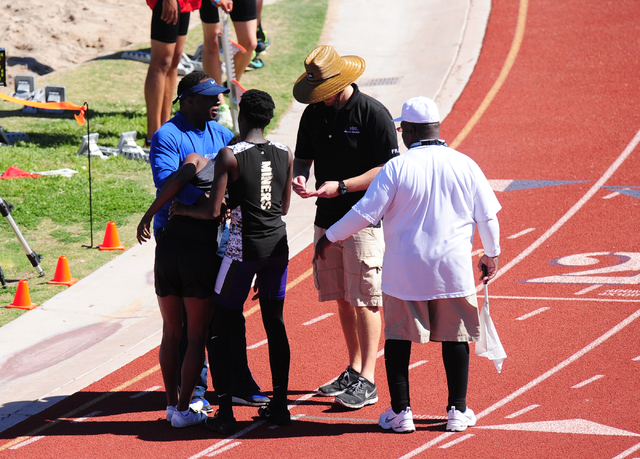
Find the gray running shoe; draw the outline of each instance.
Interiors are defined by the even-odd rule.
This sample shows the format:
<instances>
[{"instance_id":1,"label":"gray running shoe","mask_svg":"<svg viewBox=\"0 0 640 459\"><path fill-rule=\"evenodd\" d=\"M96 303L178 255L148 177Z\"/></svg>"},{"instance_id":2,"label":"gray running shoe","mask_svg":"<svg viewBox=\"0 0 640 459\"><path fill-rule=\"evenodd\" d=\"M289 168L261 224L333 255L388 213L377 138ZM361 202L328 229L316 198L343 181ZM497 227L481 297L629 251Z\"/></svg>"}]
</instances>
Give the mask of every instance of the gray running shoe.
<instances>
[{"instance_id":1,"label":"gray running shoe","mask_svg":"<svg viewBox=\"0 0 640 459\"><path fill-rule=\"evenodd\" d=\"M360 376L357 381L349 386L343 394L336 396L335 401L347 407L356 409L364 407L366 405L375 404L378 400L376 384L370 382L362 376Z\"/></svg>"},{"instance_id":2,"label":"gray running shoe","mask_svg":"<svg viewBox=\"0 0 640 459\"><path fill-rule=\"evenodd\" d=\"M321 387L317 390L318 395L327 396L333 397L344 393L350 385L357 381L360 374L352 369L349 365L344 372L333 382L327 385Z\"/></svg>"},{"instance_id":3,"label":"gray running shoe","mask_svg":"<svg viewBox=\"0 0 640 459\"><path fill-rule=\"evenodd\" d=\"M182 428L194 425L201 424L208 418L206 414L202 412L196 412L191 409L187 410L185 414L176 409L171 418L171 426L178 428Z\"/></svg>"}]
</instances>

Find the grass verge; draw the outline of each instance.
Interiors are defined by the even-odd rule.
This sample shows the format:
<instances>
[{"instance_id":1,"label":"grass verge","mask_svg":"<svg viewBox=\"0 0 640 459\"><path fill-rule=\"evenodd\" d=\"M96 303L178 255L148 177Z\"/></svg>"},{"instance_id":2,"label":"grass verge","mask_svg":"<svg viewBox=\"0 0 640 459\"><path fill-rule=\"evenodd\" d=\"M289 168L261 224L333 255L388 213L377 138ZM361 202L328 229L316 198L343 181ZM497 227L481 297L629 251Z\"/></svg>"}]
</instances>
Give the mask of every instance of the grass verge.
<instances>
[{"instance_id":1,"label":"grass verge","mask_svg":"<svg viewBox=\"0 0 640 459\"><path fill-rule=\"evenodd\" d=\"M26 241L35 252L43 255L41 265L46 273L45 277L40 277L27 258L22 246L5 218L0 218L0 264L10 288L0 290L0 327L26 311L3 307L13 302L18 280L27 279L32 302L41 304L66 288L45 283L53 278L58 258L64 255L68 259L72 276L81 279L122 252L103 252L82 247L91 243L89 211L88 159L77 154L82 135L87 133L86 126L78 127L70 112L55 114L39 112L36 116L23 114L21 106L0 101L0 125L8 132L23 132L29 136L29 141L19 141L11 147L0 147L0 174L13 165L30 172L70 168L78 172L71 177L43 177L36 179L0 180L0 197L14 205L11 215ZM98 145L116 148L121 132L137 131L140 145L146 133L146 112L143 89L148 64L120 59L120 52L63 71L50 74L36 80L37 87L53 84L66 86L67 100L76 104L88 103L90 110L90 130L99 134ZM258 88L270 92L277 106L273 127L290 104L292 85L304 70L303 63L305 57L318 43L326 15L328 0L281 0L263 8L262 23L272 43L267 53L261 56L266 65L262 69L245 73L241 83L247 88ZM140 218L151 202L155 193L148 164L119 157L112 157L107 160L91 159L94 248L102 242L107 222L112 221L116 223L121 242L128 248L135 244L135 229ZM202 41L202 28L196 26L190 30L185 48L188 53L193 53ZM138 45L137 49L149 48L147 43ZM13 88L4 88L3 92L9 93Z\"/></svg>"}]
</instances>

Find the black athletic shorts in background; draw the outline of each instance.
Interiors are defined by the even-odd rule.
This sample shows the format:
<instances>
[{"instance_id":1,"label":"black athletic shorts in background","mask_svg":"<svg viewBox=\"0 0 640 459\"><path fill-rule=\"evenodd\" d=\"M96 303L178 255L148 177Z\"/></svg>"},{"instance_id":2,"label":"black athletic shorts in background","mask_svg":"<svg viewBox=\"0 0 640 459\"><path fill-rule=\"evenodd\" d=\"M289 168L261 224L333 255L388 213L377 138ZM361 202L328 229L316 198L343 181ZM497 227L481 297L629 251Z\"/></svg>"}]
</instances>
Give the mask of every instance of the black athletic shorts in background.
<instances>
[{"instance_id":1,"label":"black athletic shorts in background","mask_svg":"<svg viewBox=\"0 0 640 459\"><path fill-rule=\"evenodd\" d=\"M246 22L257 18L257 6L255 0L234 0L233 4L233 8L230 14L232 20L236 22ZM218 23L220 22L218 8L214 6L210 0L203 0L200 10L200 17L202 22L207 24Z\"/></svg>"},{"instance_id":2,"label":"black athletic shorts in background","mask_svg":"<svg viewBox=\"0 0 640 459\"><path fill-rule=\"evenodd\" d=\"M161 20L163 5L163 0L158 0L153 9L151 27L151 39L165 43L177 43L177 36L183 36L187 35L190 18L190 13L180 13L180 5L178 1L179 15L177 25L169 24Z\"/></svg>"}]
</instances>

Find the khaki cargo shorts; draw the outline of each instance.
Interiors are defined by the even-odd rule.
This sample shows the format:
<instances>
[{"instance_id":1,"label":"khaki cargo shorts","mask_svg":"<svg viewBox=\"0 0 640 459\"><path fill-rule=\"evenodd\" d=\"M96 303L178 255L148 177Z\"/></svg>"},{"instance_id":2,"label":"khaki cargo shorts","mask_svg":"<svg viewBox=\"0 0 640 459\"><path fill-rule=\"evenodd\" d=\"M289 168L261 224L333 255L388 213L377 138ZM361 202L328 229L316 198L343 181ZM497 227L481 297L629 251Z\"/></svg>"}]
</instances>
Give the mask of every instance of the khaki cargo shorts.
<instances>
[{"instance_id":1,"label":"khaki cargo shorts","mask_svg":"<svg viewBox=\"0 0 640 459\"><path fill-rule=\"evenodd\" d=\"M382 306L381 274L384 251L384 238L382 228L373 228L369 227L364 229L345 240L333 244L326 250L326 260L319 259L313 262L314 282L318 292L320 302L343 299L355 306ZM314 237L314 247L326 230L315 226Z\"/></svg>"},{"instance_id":2,"label":"khaki cargo shorts","mask_svg":"<svg viewBox=\"0 0 640 459\"><path fill-rule=\"evenodd\" d=\"M464 342L477 341L480 334L477 299L475 294L467 297L440 299L424 301L415 301L403 300L383 294L384 308L385 340L407 340L418 343L425 343L431 341L441 342L445 341Z\"/></svg>"}]
</instances>

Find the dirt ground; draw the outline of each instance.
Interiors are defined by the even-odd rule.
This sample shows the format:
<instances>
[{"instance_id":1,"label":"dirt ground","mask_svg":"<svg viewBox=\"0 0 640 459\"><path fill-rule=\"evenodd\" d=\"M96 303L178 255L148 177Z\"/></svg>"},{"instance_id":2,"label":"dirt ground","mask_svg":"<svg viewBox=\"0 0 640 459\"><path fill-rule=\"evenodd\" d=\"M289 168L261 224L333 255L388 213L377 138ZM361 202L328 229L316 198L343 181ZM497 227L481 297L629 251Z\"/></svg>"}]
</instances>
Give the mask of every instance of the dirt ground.
<instances>
[{"instance_id":1,"label":"dirt ground","mask_svg":"<svg viewBox=\"0 0 640 459\"><path fill-rule=\"evenodd\" d=\"M32 74L41 75L65 69L89 60L124 49L132 44L148 42L150 34L151 10L144 0L24 0L20 1L0 0L0 48L5 48L7 57L7 83L10 88L13 84L13 74Z\"/></svg>"}]
</instances>

